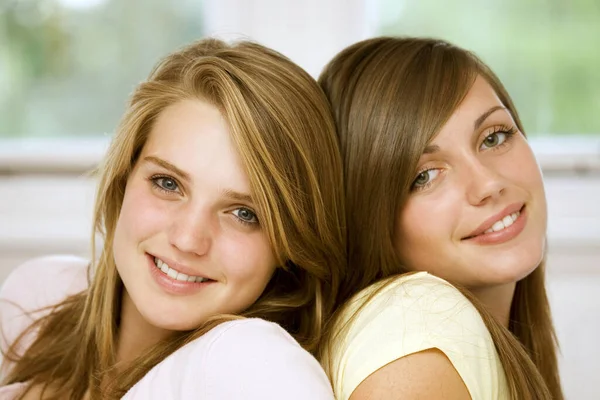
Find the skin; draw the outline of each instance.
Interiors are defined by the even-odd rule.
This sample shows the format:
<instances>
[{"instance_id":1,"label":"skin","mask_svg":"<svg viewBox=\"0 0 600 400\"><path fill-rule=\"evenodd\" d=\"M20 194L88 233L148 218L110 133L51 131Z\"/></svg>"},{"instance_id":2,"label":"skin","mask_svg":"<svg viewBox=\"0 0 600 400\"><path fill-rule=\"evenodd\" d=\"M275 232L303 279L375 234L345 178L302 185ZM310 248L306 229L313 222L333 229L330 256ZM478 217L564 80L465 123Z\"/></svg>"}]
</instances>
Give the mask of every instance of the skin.
<instances>
[{"instance_id":1,"label":"skin","mask_svg":"<svg viewBox=\"0 0 600 400\"><path fill-rule=\"evenodd\" d=\"M436 349L431 349L403 357L385 366L365 379L350 396L350 400L378 400L433 399L455 400L471 398L465 385L447 357L440 351ZM430 378L435 375L435 380Z\"/></svg>"},{"instance_id":2,"label":"skin","mask_svg":"<svg viewBox=\"0 0 600 400\"><path fill-rule=\"evenodd\" d=\"M411 270L428 272L468 288L494 311L503 322L507 317L516 282L527 276L539 265L544 255L547 220L547 208L541 172L531 149L523 134L519 132L510 113L504 107L491 87L483 78L479 77L463 101L430 145L433 152L422 155L415 178L417 182L397 221L397 249L403 261ZM515 237L502 243L481 243L466 238L486 221L513 204L524 204L526 223L523 231ZM485 116L479 127L474 129L475 121ZM512 136L505 132L515 129Z\"/></svg>"},{"instance_id":3,"label":"skin","mask_svg":"<svg viewBox=\"0 0 600 400\"><path fill-rule=\"evenodd\" d=\"M159 115L140 156L128 180L122 207L115 232L114 255L117 268L125 288L123 297L118 345L118 359L122 361L134 358L147 348L174 331L190 330L199 326L210 317L224 313L239 313L254 303L263 292L275 269L275 261L272 249L256 215L252 201L249 182L230 137L228 125L216 107L198 100L186 100L170 106ZM183 265L192 275L210 278L211 282L190 294L170 293L160 286L152 275L153 256Z\"/></svg>"},{"instance_id":4,"label":"skin","mask_svg":"<svg viewBox=\"0 0 600 400\"><path fill-rule=\"evenodd\" d=\"M479 76L462 102L420 158L412 191L406 204L399 213L396 225L396 248L404 264L411 270L428 272L468 288L483 302L498 319L508 325L508 317L516 283L534 270L543 259L547 221L547 209L541 173L530 147L511 116L488 83ZM351 396L351 400L381 399L471 399L467 388L449 359L438 349L430 349L400 358L374 372L358 386ZM514 204L524 204L525 226L519 234L501 243L483 243L469 239L470 235L492 217Z\"/></svg>"}]
</instances>

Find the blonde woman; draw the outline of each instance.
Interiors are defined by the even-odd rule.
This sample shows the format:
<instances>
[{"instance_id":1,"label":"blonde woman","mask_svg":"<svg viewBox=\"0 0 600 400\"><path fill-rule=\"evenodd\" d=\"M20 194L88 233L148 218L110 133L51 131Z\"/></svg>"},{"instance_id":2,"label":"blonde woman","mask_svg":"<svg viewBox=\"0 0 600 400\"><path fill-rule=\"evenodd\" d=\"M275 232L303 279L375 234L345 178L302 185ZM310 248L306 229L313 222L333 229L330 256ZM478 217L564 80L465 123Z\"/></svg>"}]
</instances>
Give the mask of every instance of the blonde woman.
<instances>
[{"instance_id":1,"label":"blonde woman","mask_svg":"<svg viewBox=\"0 0 600 400\"><path fill-rule=\"evenodd\" d=\"M6 281L1 294L4 387L0 397L26 399L333 399L329 381L314 357L324 320L330 315L345 260L344 214L341 161L327 100L313 78L278 53L247 41L231 45L208 38L167 56L137 89L100 169L95 215L95 230L105 238L97 258L89 264L77 258L59 257L37 259L18 268Z\"/></svg>"},{"instance_id":2,"label":"blonde woman","mask_svg":"<svg viewBox=\"0 0 600 400\"><path fill-rule=\"evenodd\" d=\"M474 54L443 41L420 38L376 38L354 44L337 55L325 69L319 80L334 108L345 168L348 227L349 268L339 298L340 309L329 332L322 357L338 400L438 398L451 399L563 399L557 368L556 341L544 284L544 264L547 211L542 177L513 103L500 81Z\"/></svg>"}]
</instances>

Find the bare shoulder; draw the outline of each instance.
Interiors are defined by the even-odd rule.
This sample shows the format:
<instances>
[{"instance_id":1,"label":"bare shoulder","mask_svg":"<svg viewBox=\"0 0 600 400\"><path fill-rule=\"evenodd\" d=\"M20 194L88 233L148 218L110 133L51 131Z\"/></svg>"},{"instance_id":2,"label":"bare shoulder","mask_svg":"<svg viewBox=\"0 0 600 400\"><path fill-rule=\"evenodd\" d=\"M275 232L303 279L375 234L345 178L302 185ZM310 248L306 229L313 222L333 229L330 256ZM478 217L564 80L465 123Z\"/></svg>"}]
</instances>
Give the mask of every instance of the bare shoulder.
<instances>
[{"instance_id":1,"label":"bare shoulder","mask_svg":"<svg viewBox=\"0 0 600 400\"><path fill-rule=\"evenodd\" d=\"M429 349L400 358L384 366L370 375L363 381L359 385L350 397L350 400L366 400L379 399L383 400L436 398L436 399L459 400L471 399L469 392L459 374L445 354L436 349Z\"/></svg>"},{"instance_id":2,"label":"bare shoulder","mask_svg":"<svg viewBox=\"0 0 600 400\"><path fill-rule=\"evenodd\" d=\"M369 292L357 301L358 306L346 316L348 323L341 334L331 353L331 375L336 395L341 399L359 399L432 398L453 399L484 398L503 381L503 372L493 340L478 310L456 287L441 279L425 273L418 273L394 278Z\"/></svg>"}]
</instances>

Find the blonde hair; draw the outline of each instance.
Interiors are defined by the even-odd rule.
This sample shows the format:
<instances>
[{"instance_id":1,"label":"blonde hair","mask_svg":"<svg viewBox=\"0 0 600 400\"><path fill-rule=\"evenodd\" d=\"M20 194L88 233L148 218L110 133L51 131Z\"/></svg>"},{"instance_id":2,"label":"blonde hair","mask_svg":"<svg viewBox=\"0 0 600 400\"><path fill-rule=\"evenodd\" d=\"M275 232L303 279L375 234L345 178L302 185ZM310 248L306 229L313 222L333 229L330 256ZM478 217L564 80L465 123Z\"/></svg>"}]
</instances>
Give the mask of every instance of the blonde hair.
<instances>
[{"instance_id":1,"label":"blonde hair","mask_svg":"<svg viewBox=\"0 0 600 400\"><path fill-rule=\"evenodd\" d=\"M326 333L323 359L331 359L327 352L332 342L339 339L339 332L333 330L349 298L371 284L399 274L408 273L395 251L395 217L407 200L418 161L426 146L441 129L464 98L478 75L484 77L510 112L522 133L523 128L517 112L506 90L491 70L473 54L441 40L421 38L402 38L382 37L362 41L343 50L327 65L319 79L333 107L345 170L349 268L338 298L338 311ZM492 336L505 371L512 399L563 399L558 372L556 351L557 345L544 283L544 268L543 263L532 274L517 283L511 310L509 330L501 325L468 290L459 288L479 310Z\"/></svg>"},{"instance_id":2,"label":"blonde hair","mask_svg":"<svg viewBox=\"0 0 600 400\"><path fill-rule=\"evenodd\" d=\"M342 166L333 121L327 100L314 79L282 55L257 44L246 42L229 45L215 39L206 39L195 43L164 58L134 92L130 104L99 171L100 176L96 200L94 234L100 233L105 240L98 259L90 266L93 276L88 290L66 300L34 325L40 329L37 338L20 358L14 354L18 340L12 347L12 360L17 361L4 383L26 382L50 388L53 398L80 399L88 390L93 398L119 398L154 366L182 345L198 337L223 321L243 317L258 317L281 324L307 351L316 354L324 322L332 312L345 265L345 216L343 198ZM215 105L227 120L231 135L249 177L253 198L262 227L271 244L279 266L259 300L238 316L217 316L193 331L183 332L157 345L117 375L110 373L115 364L115 342L123 286L113 260L113 239L127 181L157 116L168 106L184 99L201 99Z\"/></svg>"}]
</instances>

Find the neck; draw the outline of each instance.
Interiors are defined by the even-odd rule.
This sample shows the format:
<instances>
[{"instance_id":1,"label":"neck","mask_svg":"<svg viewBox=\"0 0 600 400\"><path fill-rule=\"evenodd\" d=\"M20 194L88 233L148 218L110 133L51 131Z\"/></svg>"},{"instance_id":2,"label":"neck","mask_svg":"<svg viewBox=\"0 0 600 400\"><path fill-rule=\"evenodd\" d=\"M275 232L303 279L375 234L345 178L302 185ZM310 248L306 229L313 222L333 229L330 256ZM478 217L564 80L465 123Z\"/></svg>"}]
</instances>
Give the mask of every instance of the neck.
<instances>
[{"instance_id":1,"label":"neck","mask_svg":"<svg viewBox=\"0 0 600 400\"><path fill-rule=\"evenodd\" d=\"M516 286L516 282L491 287L477 288L471 289L471 291L486 308L496 319L500 323L507 328L509 328L510 312Z\"/></svg>"},{"instance_id":2,"label":"neck","mask_svg":"<svg viewBox=\"0 0 600 400\"><path fill-rule=\"evenodd\" d=\"M162 340L169 336L170 331L158 328L147 322L139 312L124 288L121 308L120 321L117 337L117 347L116 362L120 365L127 365Z\"/></svg>"}]
</instances>

